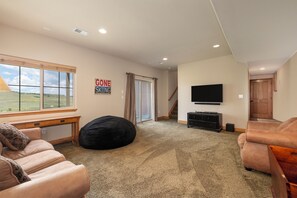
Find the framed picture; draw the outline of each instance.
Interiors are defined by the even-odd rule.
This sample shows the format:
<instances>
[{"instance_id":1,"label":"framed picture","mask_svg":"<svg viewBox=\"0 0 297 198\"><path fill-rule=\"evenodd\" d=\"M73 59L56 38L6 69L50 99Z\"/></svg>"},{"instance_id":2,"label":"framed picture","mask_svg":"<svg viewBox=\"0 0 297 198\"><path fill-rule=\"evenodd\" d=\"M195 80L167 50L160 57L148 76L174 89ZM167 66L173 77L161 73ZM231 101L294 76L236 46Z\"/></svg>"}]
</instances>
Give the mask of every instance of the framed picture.
<instances>
[{"instance_id":1,"label":"framed picture","mask_svg":"<svg viewBox=\"0 0 297 198\"><path fill-rule=\"evenodd\" d=\"M96 78L95 81L95 94L111 94L111 80L107 80L101 79Z\"/></svg>"}]
</instances>

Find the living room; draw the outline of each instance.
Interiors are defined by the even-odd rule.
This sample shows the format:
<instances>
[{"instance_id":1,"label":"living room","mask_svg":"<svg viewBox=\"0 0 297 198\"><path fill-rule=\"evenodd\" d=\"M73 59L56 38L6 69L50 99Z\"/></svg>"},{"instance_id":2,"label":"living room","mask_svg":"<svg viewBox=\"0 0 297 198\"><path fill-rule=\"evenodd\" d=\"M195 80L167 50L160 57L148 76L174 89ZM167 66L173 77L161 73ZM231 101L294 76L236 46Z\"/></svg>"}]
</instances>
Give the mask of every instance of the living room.
<instances>
[{"instance_id":1,"label":"living room","mask_svg":"<svg viewBox=\"0 0 297 198\"><path fill-rule=\"evenodd\" d=\"M195 155L204 149L221 160L217 155L226 155L226 161L234 157L230 171L238 172L238 177L230 177L226 181L238 179L241 191L245 185L248 190L244 190L243 197L266 195L271 196L270 187L271 176L255 171L247 172L240 163L239 148L236 148L238 132L244 132L250 117L250 79L268 77L274 79L277 89L273 93L273 119L283 122L297 115L297 94L295 89L297 69L297 45L295 37L297 32L294 21L296 2L268 2L263 3L241 1L236 3L228 0L223 6L219 1L159 2L136 2L132 0L124 3L119 1L111 3L90 1L88 5L66 1L60 6L58 1L50 3L4 1L0 3L0 54L24 59L70 66L76 68L74 80L74 105L71 111L51 113L34 113L24 114L1 112L0 123L14 122L72 116L80 116L79 125L81 127L98 117L109 115L124 117L127 72L141 76L157 78L157 109L155 113L157 122L152 121L139 123L137 127L139 137L134 141L136 154L148 152L143 148L153 149L147 145L155 146L154 151L161 151L146 168L150 168L157 172L148 173L140 168L141 179L132 174L130 179L136 182L149 182L132 193L133 189L119 170L107 167L110 162L120 166L112 156L116 156L122 164L132 164L132 151L127 148L105 151L98 151L99 159L95 159L95 151L82 150L75 146L67 144L57 145L57 150L61 151L69 160L78 164L82 163L74 153L85 154L90 162L94 157L94 162L86 164L91 178L91 190L86 197L128 197L133 195L159 197L173 196L180 197L202 196L211 197L223 197L239 195L230 185L223 186L221 191L215 191L216 181L208 180L200 180L190 171L188 176L193 175L193 181L186 182L190 178L180 173L187 179L181 184L177 183L178 178L171 178L169 174L164 175L164 192L153 184L157 180L145 180L147 174L156 175L161 174L171 165L158 162L167 148L163 141L158 148L158 140L151 137L149 131L165 129L151 136L160 135L165 142L175 137L166 130L174 130L179 138L183 140L182 131L190 130L188 136L197 139L205 140L213 138L216 142L212 145L219 145L217 149L201 143L201 148L192 148L191 155ZM223 116L222 127L229 123L234 124L237 133L212 133L197 138L195 132L200 130L186 128L187 113L196 111L220 112ZM191 85L223 84L223 103L219 105L198 105L191 101ZM71 125L61 125L42 129L44 140L53 141L71 136ZM172 105L168 99L175 88L169 85L175 74L177 79L178 95L178 123L166 120ZM96 78L111 80L111 94L94 94L94 88ZM101 34L88 22L93 20L100 25L106 26L107 34ZM118 186L119 182L106 178L116 172L125 186ZM104 172L96 163L106 168L102 183L94 171ZM192 188L184 191L170 191L172 186L179 188L188 184ZM73 32L74 27L89 32L88 37ZM179 142L180 150L176 148L177 156L183 157L184 145ZM254 186L244 184L242 176L259 185ZM235 152L234 156L229 153L216 153L220 148ZM258 7L265 8L266 4L273 5L262 12L253 8ZM172 162L172 152L162 160ZM159 28L164 25L162 33L154 32L152 28ZM198 155L192 166L201 166ZM152 188L151 194L143 189L143 193L138 192L142 188ZM233 174L217 164L213 166L226 172ZM180 35L185 31L177 30L180 26L186 29L185 35ZM146 161L136 161L135 168ZM211 188L206 188L207 182L214 183ZM97 9L106 14L95 15ZM122 159L119 153L126 154L127 159ZM253 11L254 16L248 19L248 13ZM88 16L94 14L98 19L84 17ZM221 45L218 49L212 47L217 43ZM203 169L206 173L211 175L211 171ZM231 145L225 149L223 143ZM192 144L189 139L183 143ZM195 14L195 9L199 9L199 14ZM216 140L219 134L222 141ZM211 157L204 153L200 156ZM107 188L100 190L100 185ZM284 10L279 11L280 4ZM258 71L251 75L253 69ZM198 27L192 28L196 22ZM111 187L112 183L116 184L114 188ZM155 11L155 17L150 15ZM144 39L141 43L137 39ZM162 60L165 56L169 60ZM142 35L145 31L149 34ZM190 159L185 157L185 162ZM184 40L186 36L190 40ZM277 78L273 78L275 72ZM259 69L265 67L264 71ZM92 178L92 174L97 176Z\"/></svg>"}]
</instances>

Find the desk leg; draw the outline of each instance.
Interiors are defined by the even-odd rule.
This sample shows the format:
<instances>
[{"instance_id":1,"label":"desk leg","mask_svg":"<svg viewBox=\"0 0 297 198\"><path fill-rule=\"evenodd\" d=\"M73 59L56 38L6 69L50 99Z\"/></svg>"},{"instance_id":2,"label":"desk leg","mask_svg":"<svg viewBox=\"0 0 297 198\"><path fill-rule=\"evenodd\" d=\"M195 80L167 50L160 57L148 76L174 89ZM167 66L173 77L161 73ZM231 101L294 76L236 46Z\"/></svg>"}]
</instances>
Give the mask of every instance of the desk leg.
<instances>
[{"instance_id":1,"label":"desk leg","mask_svg":"<svg viewBox=\"0 0 297 198\"><path fill-rule=\"evenodd\" d=\"M72 122L72 143L79 146L78 136L79 134L79 124L78 122L74 122L73 124Z\"/></svg>"}]
</instances>

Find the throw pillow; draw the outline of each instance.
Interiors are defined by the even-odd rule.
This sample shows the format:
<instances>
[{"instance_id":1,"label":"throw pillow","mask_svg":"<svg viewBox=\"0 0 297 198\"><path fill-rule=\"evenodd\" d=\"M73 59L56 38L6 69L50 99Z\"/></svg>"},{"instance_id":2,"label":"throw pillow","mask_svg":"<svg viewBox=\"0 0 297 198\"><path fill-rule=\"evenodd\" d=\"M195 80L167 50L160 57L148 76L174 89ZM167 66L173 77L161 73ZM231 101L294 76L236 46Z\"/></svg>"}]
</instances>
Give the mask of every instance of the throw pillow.
<instances>
[{"instance_id":1,"label":"throw pillow","mask_svg":"<svg viewBox=\"0 0 297 198\"><path fill-rule=\"evenodd\" d=\"M30 138L28 137L13 126L9 124L0 124L0 141L1 141L3 145L7 146L9 149L14 150L23 150L30 141Z\"/></svg>"},{"instance_id":2,"label":"throw pillow","mask_svg":"<svg viewBox=\"0 0 297 198\"><path fill-rule=\"evenodd\" d=\"M0 190L3 190L14 186L31 180L28 176L23 170L21 166L14 161L8 158L6 158L2 156L0 156L0 168L1 172L0 183Z\"/></svg>"}]
</instances>

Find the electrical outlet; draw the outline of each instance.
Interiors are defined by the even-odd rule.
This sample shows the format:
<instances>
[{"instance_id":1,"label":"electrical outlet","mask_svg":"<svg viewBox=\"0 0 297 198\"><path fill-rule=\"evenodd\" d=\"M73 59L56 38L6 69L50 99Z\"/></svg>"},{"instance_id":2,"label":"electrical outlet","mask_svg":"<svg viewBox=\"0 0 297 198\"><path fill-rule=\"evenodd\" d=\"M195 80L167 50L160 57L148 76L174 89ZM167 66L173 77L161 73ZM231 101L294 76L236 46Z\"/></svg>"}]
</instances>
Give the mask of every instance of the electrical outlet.
<instances>
[{"instance_id":1,"label":"electrical outlet","mask_svg":"<svg viewBox=\"0 0 297 198\"><path fill-rule=\"evenodd\" d=\"M47 133L47 129L44 128L42 129L41 130L42 135L45 135Z\"/></svg>"}]
</instances>

